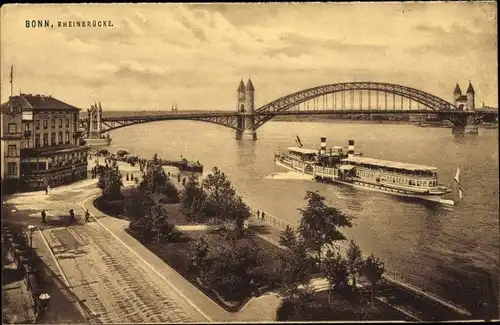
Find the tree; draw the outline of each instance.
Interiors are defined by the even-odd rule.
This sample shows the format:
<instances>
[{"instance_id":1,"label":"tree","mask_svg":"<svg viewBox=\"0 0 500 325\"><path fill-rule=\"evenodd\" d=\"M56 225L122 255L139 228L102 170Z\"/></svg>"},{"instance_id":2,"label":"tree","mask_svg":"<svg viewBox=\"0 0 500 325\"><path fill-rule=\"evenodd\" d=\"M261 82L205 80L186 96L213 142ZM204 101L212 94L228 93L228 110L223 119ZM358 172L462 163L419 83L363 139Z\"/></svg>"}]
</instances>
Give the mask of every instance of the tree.
<instances>
[{"instance_id":1,"label":"tree","mask_svg":"<svg viewBox=\"0 0 500 325\"><path fill-rule=\"evenodd\" d=\"M207 241L204 237L198 237L190 246L189 261L191 268L197 268L201 275L203 273L207 258L209 253L209 249Z\"/></svg>"},{"instance_id":2,"label":"tree","mask_svg":"<svg viewBox=\"0 0 500 325\"><path fill-rule=\"evenodd\" d=\"M244 223L250 216L250 208L245 204L240 196L237 196L235 190L227 178L228 177L215 166L210 174L203 180L202 185L205 200L204 200L202 210L207 217L213 217L217 222L224 221L229 221L234 222L236 238L240 238L243 234Z\"/></svg>"},{"instance_id":3,"label":"tree","mask_svg":"<svg viewBox=\"0 0 500 325\"><path fill-rule=\"evenodd\" d=\"M197 219L197 215L200 211L202 207L205 200L205 195L196 175L191 174L188 179L181 194L181 205L184 213L189 217Z\"/></svg>"},{"instance_id":4,"label":"tree","mask_svg":"<svg viewBox=\"0 0 500 325\"><path fill-rule=\"evenodd\" d=\"M312 320L311 318L313 317L315 308L318 307L314 299L314 292L310 286L306 286L303 288L297 289L292 293L288 296L284 297L279 306L276 312L278 321L303 321Z\"/></svg>"},{"instance_id":5,"label":"tree","mask_svg":"<svg viewBox=\"0 0 500 325\"><path fill-rule=\"evenodd\" d=\"M156 153L155 153L153 157L152 161L149 162L146 172L143 179L144 185L150 192L154 193L158 193L160 188L164 186L168 179L168 177L165 173L162 167L161 162Z\"/></svg>"},{"instance_id":6,"label":"tree","mask_svg":"<svg viewBox=\"0 0 500 325\"><path fill-rule=\"evenodd\" d=\"M216 251L211 253L207 261L206 271L202 275L202 280L221 293L235 297L240 297L246 295L249 290L253 289L252 281L253 277L253 270L263 264L261 253L256 245L248 244L242 244L238 243L235 247L224 247Z\"/></svg>"},{"instance_id":7,"label":"tree","mask_svg":"<svg viewBox=\"0 0 500 325\"><path fill-rule=\"evenodd\" d=\"M167 218L168 214L166 210L159 204L155 204L148 210L147 217L150 218L152 226L156 231L156 239L158 244L160 243L160 239L162 235L161 229L162 230L169 230L169 228L162 229L167 222Z\"/></svg>"},{"instance_id":8,"label":"tree","mask_svg":"<svg viewBox=\"0 0 500 325\"><path fill-rule=\"evenodd\" d=\"M112 165L106 168L103 174L102 181L102 189L103 195L106 199L111 200L116 200L121 198L121 188L123 185L122 180L122 176L118 168L116 161L113 161Z\"/></svg>"},{"instance_id":9,"label":"tree","mask_svg":"<svg viewBox=\"0 0 500 325\"><path fill-rule=\"evenodd\" d=\"M339 290L343 289L347 285L348 273L348 269L347 262L338 252L336 253L331 250L327 252L326 257L321 265L323 272L325 276L329 282L330 290L329 299L330 303L333 291L334 290Z\"/></svg>"},{"instance_id":10,"label":"tree","mask_svg":"<svg viewBox=\"0 0 500 325\"><path fill-rule=\"evenodd\" d=\"M280 266L278 270L278 273L281 280L280 291L282 296L290 296L297 290L300 285L306 285L310 280L310 276L313 266L313 262L306 249L302 243L296 243L288 249L279 254Z\"/></svg>"},{"instance_id":11,"label":"tree","mask_svg":"<svg viewBox=\"0 0 500 325\"><path fill-rule=\"evenodd\" d=\"M229 203L235 196L235 191L233 187L225 174L216 167L214 167L211 174L210 174L202 181L202 187L206 196L203 209L207 216L214 217L218 219L223 218L224 213L227 212Z\"/></svg>"},{"instance_id":12,"label":"tree","mask_svg":"<svg viewBox=\"0 0 500 325\"><path fill-rule=\"evenodd\" d=\"M351 240L348 247L346 255L347 255L347 263L349 272L352 277L353 283L353 292L355 293L357 290L356 282L358 273L359 273L363 264L363 258L361 250L359 246L352 240Z\"/></svg>"},{"instance_id":13,"label":"tree","mask_svg":"<svg viewBox=\"0 0 500 325\"><path fill-rule=\"evenodd\" d=\"M150 197L148 192L144 190L139 188L140 189L133 189L130 194L126 199L124 203L124 208L126 217L130 220L136 220L145 217L149 208L153 206L154 202Z\"/></svg>"},{"instance_id":14,"label":"tree","mask_svg":"<svg viewBox=\"0 0 500 325\"><path fill-rule=\"evenodd\" d=\"M293 249L297 244L297 236L296 232L293 228L288 225L287 225L284 231L281 232L280 235L279 243L280 245L289 249Z\"/></svg>"},{"instance_id":15,"label":"tree","mask_svg":"<svg viewBox=\"0 0 500 325\"><path fill-rule=\"evenodd\" d=\"M323 245L332 245L332 242L338 240L344 240L347 238L337 229L341 227L352 227L351 218L335 208L327 206L325 202L325 198L316 192L311 191L307 191L304 199L308 201L307 206L299 209L302 216L299 227L299 232L307 248L317 253L319 263L321 263L321 256Z\"/></svg>"},{"instance_id":16,"label":"tree","mask_svg":"<svg viewBox=\"0 0 500 325\"><path fill-rule=\"evenodd\" d=\"M228 207L228 211L226 211L226 215L228 219L234 222L235 228L235 232L236 238L240 238L243 236L244 224L245 220L249 218L251 214L250 212L250 208L245 204L240 196L234 196L229 202Z\"/></svg>"},{"instance_id":17,"label":"tree","mask_svg":"<svg viewBox=\"0 0 500 325\"><path fill-rule=\"evenodd\" d=\"M378 258L377 258L372 254L367 257L363 264L361 269L361 273L370 281L371 285L371 299L373 303L375 294L377 282L381 279L385 271L385 266L383 262Z\"/></svg>"}]
</instances>

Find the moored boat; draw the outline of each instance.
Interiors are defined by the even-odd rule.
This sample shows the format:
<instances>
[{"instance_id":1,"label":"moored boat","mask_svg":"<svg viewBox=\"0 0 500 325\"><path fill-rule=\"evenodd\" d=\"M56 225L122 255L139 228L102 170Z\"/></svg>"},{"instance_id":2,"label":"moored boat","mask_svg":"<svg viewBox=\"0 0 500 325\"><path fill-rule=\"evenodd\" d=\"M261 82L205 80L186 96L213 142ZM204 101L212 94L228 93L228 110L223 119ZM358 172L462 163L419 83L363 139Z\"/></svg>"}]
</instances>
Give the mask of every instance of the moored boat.
<instances>
[{"instance_id":1,"label":"moored boat","mask_svg":"<svg viewBox=\"0 0 500 325\"><path fill-rule=\"evenodd\" d=\"M450 186L439 184L436 167L420 165L363 157L361 153L354 152L354 140L349 140L348 148L334 147L327 150L326 145L326 138L321 138L321 149L308 149L301 146L288 148L287 153L279 153L275 155L275 160L278 165L297 172L310 175L317 181L346 185L399 196L415 198L446 204L453 205L453 200L443 199L442 196L450 194L452 190Z\"/></svg>"}]
</instances>

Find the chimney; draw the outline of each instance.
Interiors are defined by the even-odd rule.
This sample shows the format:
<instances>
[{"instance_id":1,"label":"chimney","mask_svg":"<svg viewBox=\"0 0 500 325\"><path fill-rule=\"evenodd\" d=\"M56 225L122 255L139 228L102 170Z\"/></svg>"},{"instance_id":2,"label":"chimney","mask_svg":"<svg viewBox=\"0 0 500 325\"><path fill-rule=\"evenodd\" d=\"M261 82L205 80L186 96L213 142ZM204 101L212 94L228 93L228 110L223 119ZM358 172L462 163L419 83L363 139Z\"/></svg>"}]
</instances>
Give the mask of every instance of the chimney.
<instances>
[{"instance_id":1,"label":"chimney","mask_svg":"<svg viewBox=\"0 0 500 325\"><path fill-rule=\"evenodd\" d=\"M348 140L348 157L350 157L354 155L354 140Z\"/></svg>"},{"instance_id":2,"label":"chimney","mask_svg":"<svg viewBox=\"0 0 500 325\"><path fill-rule=\"evenodd\" d=\"M326 153L326 144L327 138L325 137L321 137L321 142L320 153L321 155L325 155Z\"/></svg>"}]
</instances>

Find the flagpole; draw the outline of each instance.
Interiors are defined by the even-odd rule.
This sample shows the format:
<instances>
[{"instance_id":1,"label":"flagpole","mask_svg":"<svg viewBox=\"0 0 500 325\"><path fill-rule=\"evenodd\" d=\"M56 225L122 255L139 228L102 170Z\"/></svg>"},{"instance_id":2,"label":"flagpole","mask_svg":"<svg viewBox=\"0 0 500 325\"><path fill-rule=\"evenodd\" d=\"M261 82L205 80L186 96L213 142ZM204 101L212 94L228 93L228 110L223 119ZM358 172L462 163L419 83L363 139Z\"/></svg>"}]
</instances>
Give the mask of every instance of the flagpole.
<instances>
[{"instance_id":1,"label":"flagpole","mask_svg":"<svg viewBox=\"0 0 500 325\"><path fill-rule=\"evenodd\" d=\"M11 97L10 95L11 99L13 95L13 65L11 65L10 83L11 85Z\"/></svg>"}]
</instances>

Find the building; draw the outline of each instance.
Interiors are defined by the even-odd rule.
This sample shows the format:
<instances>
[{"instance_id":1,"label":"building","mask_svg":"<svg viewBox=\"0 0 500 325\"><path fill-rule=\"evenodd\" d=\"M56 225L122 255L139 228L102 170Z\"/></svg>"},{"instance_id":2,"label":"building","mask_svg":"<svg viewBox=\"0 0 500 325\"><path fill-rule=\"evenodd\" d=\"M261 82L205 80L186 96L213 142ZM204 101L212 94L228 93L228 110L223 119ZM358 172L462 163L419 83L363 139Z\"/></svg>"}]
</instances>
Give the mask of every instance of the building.
<instances>
[{"instance_id":1,"label":"building","mask_svg":"<svg viewBox=\"0 0 500 325\"><path fill-rule=\"evenodd\" d=\"M469 80L469 85L465 95L462 95L461 89L460 88L458 82L457 83L453 94L454 96L454 105L460 110L468 111L475 110L475 92L473 87L470 81Z\"/></svg>"},{"instance_id":2,"label":"building","mask_svg":"<svg viewBox=\"0 0 500 325\"><path fill-rule=\"evenodd\" d=\"M79 131L78 132L79 109L49 96L24 94L17 96L12 96L7 103L1 104L2 124L2 165L6 166L3 171L2 177L5 181L8 190L40 190L49 185L53 187L87 178L87 157L88 147L78 145Z\"/></svg>"}]
</instances>

